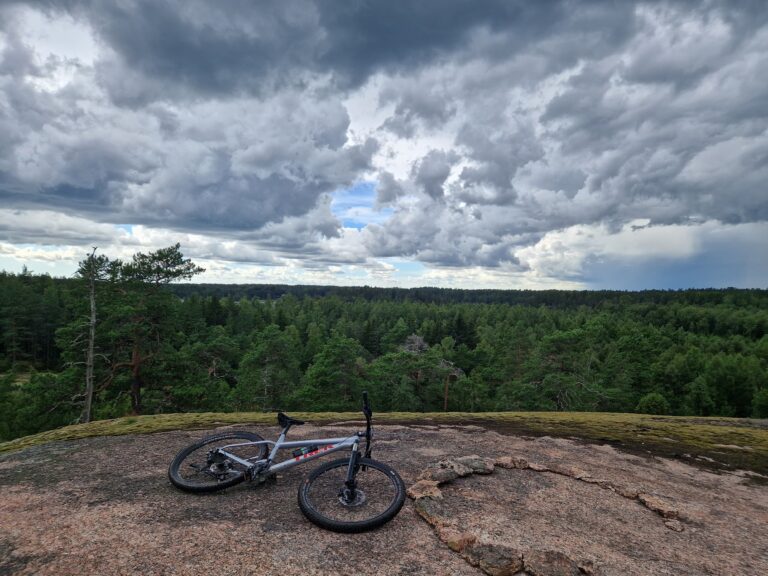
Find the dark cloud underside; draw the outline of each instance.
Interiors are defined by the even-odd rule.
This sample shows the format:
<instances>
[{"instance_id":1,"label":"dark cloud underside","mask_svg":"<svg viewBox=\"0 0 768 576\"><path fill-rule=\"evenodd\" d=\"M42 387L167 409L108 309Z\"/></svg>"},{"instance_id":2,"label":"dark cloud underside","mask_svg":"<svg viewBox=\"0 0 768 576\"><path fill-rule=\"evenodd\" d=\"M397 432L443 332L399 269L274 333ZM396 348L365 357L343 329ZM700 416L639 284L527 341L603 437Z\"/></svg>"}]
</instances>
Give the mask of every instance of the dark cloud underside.
<instances>
[{"instance_id":1,"label":"dark cloud underside","mask_svg":"<svg viewBox=\"0 0 768 576\"><path fill-rule=\"evenodd\" d=\"M49 209L106 223L131 223L225 237L255 245L254 259L269 261L262 251L309 256L316 262L363 262L368 258L405 257L438 266L534 270L538 261L527 248L543 249L552 237L580 225L616 233L631 225L696 227L706 222L737 226L768 221L768 5L764 2L627 2L426 0L419 2L246 1L51 0L0 6L0 208ZM332 196L363 181L376 183L376 196L360 211L392 210L352 236L331 208ZM68 34L90 36L94 47L91 60L60 54L46 44L57 35L34 26L65 26ZM586 259L583 277L602 284L606 264Z\"/></svg>"}]
</instances>

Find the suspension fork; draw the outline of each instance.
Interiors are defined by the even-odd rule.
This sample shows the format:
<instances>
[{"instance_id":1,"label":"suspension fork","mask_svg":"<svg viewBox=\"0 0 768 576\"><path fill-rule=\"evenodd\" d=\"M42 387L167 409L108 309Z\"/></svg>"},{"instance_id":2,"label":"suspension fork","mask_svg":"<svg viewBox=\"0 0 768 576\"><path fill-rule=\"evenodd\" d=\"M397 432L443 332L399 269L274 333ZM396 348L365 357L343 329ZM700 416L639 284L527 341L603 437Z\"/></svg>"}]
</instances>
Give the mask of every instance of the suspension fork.
<instances>
[{"instance_id":1,"label":"suspension fork","mask_svg":"<svg viewBox=\"0 0 768 576\"><path fill-rule=\"evenodd\" d=\"M360 457L359 446L356 441L353 445L346 477L345 484L346 489L344 495L345 499L354 499L356 487L356 475L359 468L359 463Z\"/></svg>"}]
</instances>

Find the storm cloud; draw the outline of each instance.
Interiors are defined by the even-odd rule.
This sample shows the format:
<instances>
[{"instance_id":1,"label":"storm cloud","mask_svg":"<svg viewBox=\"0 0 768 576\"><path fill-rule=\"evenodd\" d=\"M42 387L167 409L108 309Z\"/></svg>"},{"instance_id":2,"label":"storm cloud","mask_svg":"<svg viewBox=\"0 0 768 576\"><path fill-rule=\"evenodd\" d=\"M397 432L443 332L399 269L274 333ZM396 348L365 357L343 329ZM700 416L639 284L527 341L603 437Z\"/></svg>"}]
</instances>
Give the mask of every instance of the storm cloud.
<instances>
[{"instance_id":1,"label":"storm cloud","mask_svg":"<svg viewBox=\"0 0 768 576\"><path fill-rule=\"evenodd\" d=\"M9 254L16 245L82 247L98 242L124 250L177 238L186 239L192 256L220 261L307 270L298 280L327 281L357 266L363 282L419 283L417 278L398 279L396 262L416 262L433 272L424 282L442 278L440 270L463 270L492 286L609 285L610 271L687 262L692 284L711 281L712 275L695 276L708 260L722 263L724 252L755 248L768 227L768 8L762 2L622 2L428 0L423 2L255 2L50 0L6 3L0 8L0 240ZM354 226L334 206L333 198L365 182L373 192L355 195ZM764 269L734 276L753 286L768 283L764 261L744 260L743 266ZM690 239L690 252L676 253L653 239L670 236Z\"/></svg>"}]
</instances>

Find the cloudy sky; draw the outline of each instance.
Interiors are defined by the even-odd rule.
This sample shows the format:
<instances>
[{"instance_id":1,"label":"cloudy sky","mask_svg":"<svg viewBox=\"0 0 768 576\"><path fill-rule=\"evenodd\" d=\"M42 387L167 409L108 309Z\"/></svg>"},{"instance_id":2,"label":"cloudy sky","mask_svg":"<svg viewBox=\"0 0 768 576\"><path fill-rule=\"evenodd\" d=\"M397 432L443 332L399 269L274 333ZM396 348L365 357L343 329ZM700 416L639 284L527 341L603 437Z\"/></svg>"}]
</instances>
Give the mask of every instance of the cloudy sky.
<instances>
[{"instance_id":1,"label":"cloudy sky","mask_svg":"<svg viewBox=\"0 0 768 576\"><path fill-rule=\"evenodd\" d=\"M0 269L69 275L92 246L116 258L181 242L183 252L208 269L200 281L513 288L607 288L768 287L768 5L764 1L644 2L421 0L414 2L335 1L43 0L0 3Z\"/></svg>"}]
</instances>

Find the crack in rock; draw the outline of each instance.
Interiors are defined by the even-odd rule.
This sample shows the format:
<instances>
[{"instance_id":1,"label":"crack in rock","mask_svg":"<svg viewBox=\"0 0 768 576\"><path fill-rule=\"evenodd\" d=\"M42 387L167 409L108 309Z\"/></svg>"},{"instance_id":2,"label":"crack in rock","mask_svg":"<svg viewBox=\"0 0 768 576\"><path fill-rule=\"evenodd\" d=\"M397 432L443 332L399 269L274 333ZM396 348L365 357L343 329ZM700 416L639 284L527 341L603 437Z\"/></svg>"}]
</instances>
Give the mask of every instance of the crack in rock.
<instances>
[{"instance_id":1,"label":"crack in rock","mask_svg":"<svg viewBox=\"0 0 768 576\"><path fill-rule=\"evenodd\" d=\"M558 465L546 465L535 463L529 463L525 459L508 456L503 456L495 460L495 465L500 468L513 469L527 469L538 472L550 472L588 483L593 484L616 493L625 498L637 501L666 520L682 520L681 514L673 504L658 496L645 493L636 487L617 485L607 480L593 477L586 472L577 468ZM665 521L667 527L678 532L684 529L682 523L678 522L671 526Z\"/></svg>"},{"instance_id":2,"label":"crack in rock","mask_svg":"<svg viewBox=\"0 0 768 576\"><path fill-rule=\"evenodd\" d=\"M496 468L527 470L554 473L595 485L614 492L625 498L636 501L663 518L665 527L676 532L682 532L684 528L679 510L663 498L643 492L636 487L617 485L607 480L592 477L587 472L574 467L534 463L517 456L502 456L494 460L471 455L465 457L443 460L424 469L416 482L407 489L408 496L413 499L416 512L433 528L439 540L461 556L470 564L493 576L511 576L522 574L533 576L560 576L599 575L598 570L590 560L576 561L560 551L546 550L521 550L508 546L488 542L474 534L460 529L453 520L445 516L441 511L442 493L439 485L450 483L459 478L477 474L485 475L492 474Z\"/></svg>"}]
</instances>

